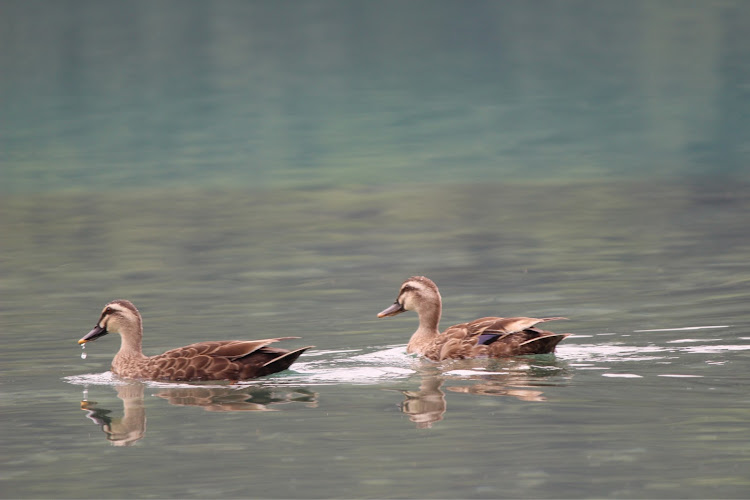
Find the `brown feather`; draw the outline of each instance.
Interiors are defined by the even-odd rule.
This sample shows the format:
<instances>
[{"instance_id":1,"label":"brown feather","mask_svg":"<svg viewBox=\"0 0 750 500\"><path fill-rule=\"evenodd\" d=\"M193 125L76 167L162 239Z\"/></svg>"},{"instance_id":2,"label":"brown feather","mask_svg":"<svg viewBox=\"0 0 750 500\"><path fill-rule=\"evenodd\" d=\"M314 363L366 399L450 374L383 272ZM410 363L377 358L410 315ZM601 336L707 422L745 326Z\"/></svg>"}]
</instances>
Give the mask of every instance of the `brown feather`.
<instances>
[{"instance_id":1,"label":"brown feather","mask_svg":"<svg viewBox=\"0 0 750 500\"><path fill-rule=\"evenodd\" d=\"M557 334L534 327L541 322L568 319L561 317L535 318L523 317L483 317L470 322L451 326L441 333L438 328L442 307L442 300L437 286L426 277L416 276L408 279L402 284L395 304L382 312L377 316L382 317L395 315L406 310L415 310L419 316L420 326L411 338L407 348L408 352L419 354L435 361L481 357L504 357L534 354L553 353L558 343L570 334Z\"/></svg>"},{"instance_id":2,"label":"brown feather","mask_svg":"<svg viewBox=\"0 0 750 500\"><path fill-rule=\"evenodd\" d=\"M170 350L158 355L150 357L143 355L141 347L142 332L142 320L140 314L133 304L125 300L119 300L108 303L104 309L95 329L78 342L84 343L107 333L120 333L122 340L121 349L112 361L112 372L122 378L180 381L232 380L232 381L252 379L285 370L306 350L313 346L304 347L292 351L268 346L273 343L299 337L283 337L258 340L236 340L200 342Z\"/></svg>"}]
</instances>

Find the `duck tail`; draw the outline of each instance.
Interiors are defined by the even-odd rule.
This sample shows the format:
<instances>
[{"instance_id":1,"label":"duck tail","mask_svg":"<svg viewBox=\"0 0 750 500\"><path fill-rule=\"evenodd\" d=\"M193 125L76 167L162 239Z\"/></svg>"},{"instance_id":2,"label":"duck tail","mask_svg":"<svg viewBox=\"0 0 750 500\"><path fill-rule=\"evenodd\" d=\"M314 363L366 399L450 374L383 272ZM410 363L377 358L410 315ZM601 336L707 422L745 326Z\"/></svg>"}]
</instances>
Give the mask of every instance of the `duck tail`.
<instances>
[{"instance_id":1,"label":"duck tail","mask_svg":"<svg viewBox=\"0 0 750 500\"><path fill-rule=\"evenodd\" d=\"M288 369L297 359L302 353L315 346L308 346L287 352L267 362L260 367L264 375L266 375L282 371Z\"/></svg>"},{"instance_id":2,"label":"duck tail","mask_svg":"<svg viewBox=\"0 0 750 500\"><path fill-rule=\"evenodd\" d=\"M531 339L519 344L519 347L523 346L531 349L534 353L543 354L550 353L554 351L558 343L572 334L566 333L564 334L551 334L538 337Z\"/></svg>"}]
</instances>

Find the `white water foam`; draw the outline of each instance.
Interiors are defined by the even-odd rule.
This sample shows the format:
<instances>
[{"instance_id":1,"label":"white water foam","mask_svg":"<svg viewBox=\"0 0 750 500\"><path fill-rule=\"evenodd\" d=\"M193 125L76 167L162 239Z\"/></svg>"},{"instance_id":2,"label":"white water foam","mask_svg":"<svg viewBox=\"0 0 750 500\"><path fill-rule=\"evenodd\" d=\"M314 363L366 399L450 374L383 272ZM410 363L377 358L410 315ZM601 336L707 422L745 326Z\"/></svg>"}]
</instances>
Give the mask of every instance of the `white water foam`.
<instances>
[{"instance_id":1,"label":"white water foam","mask_svg":"<svg viewBox=\"0 0 750 500\"><path fill-rule=\"evenodd\" d=\"M250 385L286 386L291 385L300 386L338 384L344 383L353 384L377 384L385 381L406 378L417 372L413 365L420 360L405 353L405 346L389 346L385 349L357 354L359 350L342 350L312 351L303 355L289 370L267 377L239 382L230 386L226 383L197 382L193 383L179 382L144 381L148 387L166 388L187 387L240 387ZM77 385L118 385L130 383L115 376L111 371L101 373L76 375L63 378L68 382Z\"/></svg>"},{"instance_id":2,"label":"white water foam","mask_svg":"<svg viewBox=\"0 0 750 500\"><path fill-rule=\"evenodd\" d=\"M732 325L711 325L709 326L700 326L686 327L672 328L656 329L634 330L633 333L642 332L655 332L678 331L710 329L728 328Z\"/></svg>"}]
</instances>

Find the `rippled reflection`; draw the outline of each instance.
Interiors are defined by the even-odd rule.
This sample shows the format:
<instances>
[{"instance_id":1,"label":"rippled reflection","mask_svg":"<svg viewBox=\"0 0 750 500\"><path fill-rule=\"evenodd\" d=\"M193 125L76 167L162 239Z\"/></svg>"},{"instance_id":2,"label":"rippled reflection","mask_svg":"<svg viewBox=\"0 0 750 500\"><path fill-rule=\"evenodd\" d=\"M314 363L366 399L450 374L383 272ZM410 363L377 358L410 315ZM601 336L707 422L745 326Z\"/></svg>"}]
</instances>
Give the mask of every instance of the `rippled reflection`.
<instances>
[{"instance_id":1,"label":"rippled reflection","mask_svg":"<svg viewBox=\"0 0 750 500\"><path fill-rule=\"evenodd\" d=\"M444 381L443 377L427 375L423 377L417 391L402 391L405 399L401 406L402 412L408 415L410 420L415 423L418 428L429 428L434 423L442 420L447 409L447 405L444 392L441 388Z\"/></svg>"},{"instance_id":2,"label":"rippled reflection","mask_svg":"<svg viewBox=\"0 0 750 500\"><path fill-rule=\"evenodd\" d=\"M201 406L205 411L220 412L247 411L277 411L281 405L293 403L300 403L309 408L317 407L317 393L304 388L286 389L275 387L252 387L243 389L217 388L185 388L165 389L155 394L155 396L165 399L172 405L181 406Z\"/></svg>"},{"instance_id":3,"label":"rippled reflection","mask_svg":"<svg viewBox=\"0 0 750 500\"><path fill-rule=\"evenodd\" d=\"M305 388L288 388L251 386L239 388L231 387L190 387L160 388L154 395L164 399L174 406L198 406L209 412L266 411L278 411L282 405L301 404L307 407L317 407L318 401L317 393ZM116 386L117 396L123 403L123 417L112 417L113 410L100 407L97 402L84 399L81 403L81 409L87 412L85 416L101 427L108 441L115 446L130 446L143 438L146 431L146 413L144 401L144 391L146 386L142 383L135 382Z\"/></svg>"},{"instance_id":4,"label":"rippled reflection","mask_svg":"<svg viewBox=\"0 0 750 500\"><path fill-rule=\"evenodd\" d=\"M567 365L553 356L539 356L531 358L521 358L505 360L493 360L481 359L456 361L447 366L433 365L419 370L421 377L419 388L415 390L405 390L401 391L405 398L400 408L418 428L430 428L433 424L442 420L448 409L445 391L483 396L502 396L530 402L542 402L546 400L543 394L542 387L565 385L567 380Z\"/></svg>"},{"instance_id":5,"label":"rippled reflection","mask_svg":"<svg viewBox=\"0 0 750 500\"><path fill-rule=\"evenodd\" d=\"M81 400L81 409L87 412L86 417L101 427L107 438L114 446L130 446L143 438L146 430L146 415L144 401L144 384L132 384L117 386L117 397L123 401L123 417L113 418L109 416L112 410L97 407L96 401Z\"/></svg>"}]
</instances>

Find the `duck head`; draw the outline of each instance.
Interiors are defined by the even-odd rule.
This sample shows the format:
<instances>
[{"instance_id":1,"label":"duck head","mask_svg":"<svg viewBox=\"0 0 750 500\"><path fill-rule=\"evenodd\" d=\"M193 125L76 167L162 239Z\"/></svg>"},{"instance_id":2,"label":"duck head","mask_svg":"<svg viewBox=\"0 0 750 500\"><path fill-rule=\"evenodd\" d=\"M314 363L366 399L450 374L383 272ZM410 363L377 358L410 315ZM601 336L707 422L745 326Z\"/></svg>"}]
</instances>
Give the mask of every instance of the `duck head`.
<instances>
[{"instance_id":1,"label":"duck head","mask_svg":"<svg viewBox=\"0 0 750 500\"><path fill-rule=\"evenodd\" d=\"M420 316L424 313L440 314L441 302L441 297L437 287L430 279L422 276L413 276L403 282L400 288L396 301L389 307L379 313L378 318L393 316L406 311L416 311Z\"/></svg>"},{"instance_id":2,"label":"duck head","mask_svg":"<svg viewBox=\"0 0 750 500\"><path fill-rule=\"evenodd\" d=\"M97 339L109 333L121 333L123 329L134 326L137 332L141 330L141 318L140 314L133 304L126 300L116 300L107 304L104 308L96 325L91 331L78 341L78 344L83 344Z\"/></svg>"}]
</instances>

